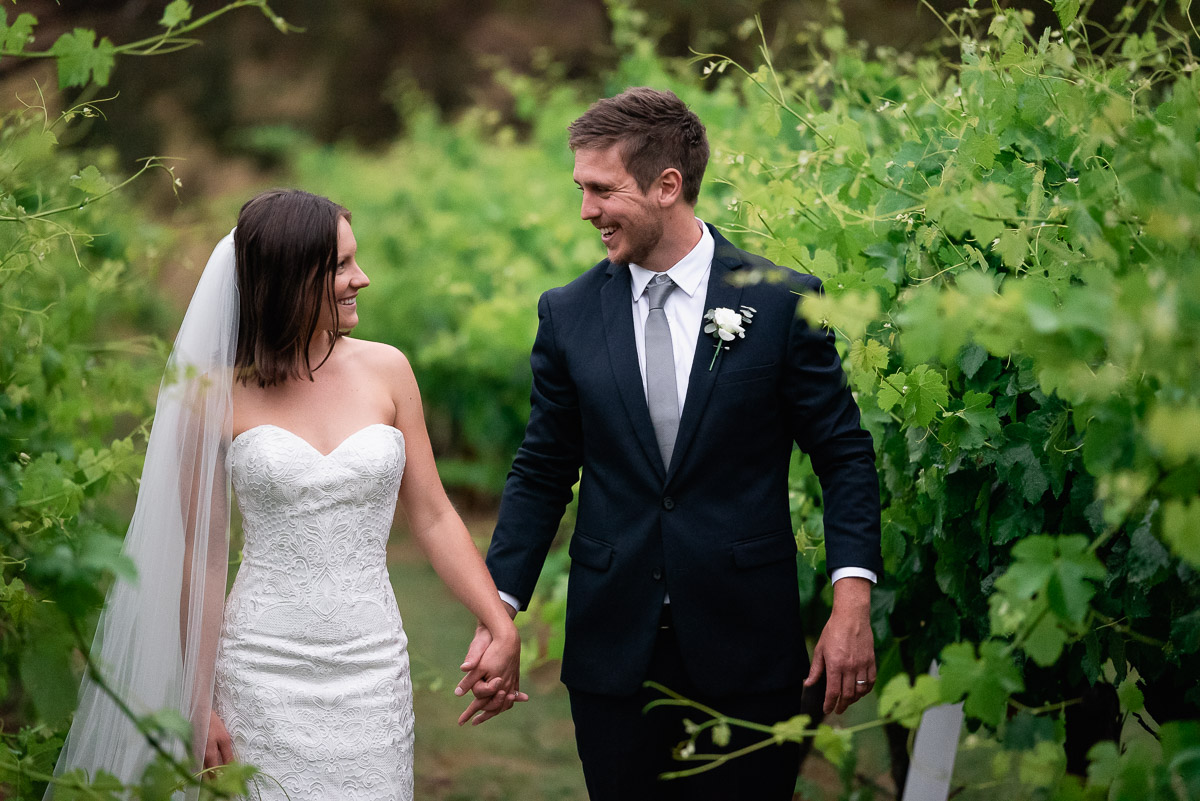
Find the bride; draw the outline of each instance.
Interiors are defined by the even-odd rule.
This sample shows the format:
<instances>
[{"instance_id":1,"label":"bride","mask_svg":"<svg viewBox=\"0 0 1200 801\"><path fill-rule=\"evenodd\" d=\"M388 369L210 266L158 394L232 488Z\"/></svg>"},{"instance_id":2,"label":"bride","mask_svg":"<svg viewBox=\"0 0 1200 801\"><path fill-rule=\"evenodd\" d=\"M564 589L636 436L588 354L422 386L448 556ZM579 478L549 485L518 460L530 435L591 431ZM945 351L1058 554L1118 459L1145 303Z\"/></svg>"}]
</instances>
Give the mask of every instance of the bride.
<instances>
[{"instance_id":1,"label":"bride","mask_svg":"<svg viewBox=\"0 0 1200 801\"><path fill-rule=\"evenodd\" d=\"M139 725L153 734L162 709L175 710L191 722L193 752L207 770L236 759L260 767L254 794L264 799L370 799L408 801L413 798L413 718L406 638L386 570L386 542L398 497L412 531L437 573L492 636L480 664L459 686L483 680L497 690L492 700L474 701L460 719L481 722L526 697L518 688L519 638L475 546L441 486L425 425L418 387L406 357L394 347L344 336L358 323L357 294L370 283L358 263L349 212L327 199L297 190L272 190L245 203L235 230L219 244L206 266L176 341L160 394L137 504L124 549L138 568L137 582L117 580L102 613L76 717L55 772L106 770L125 783L136 783L155 754L183 765L185 746L142 734ZM229 483L243 512L245 543L237 580L225 600Z\"/></svg>"}]
</instances>

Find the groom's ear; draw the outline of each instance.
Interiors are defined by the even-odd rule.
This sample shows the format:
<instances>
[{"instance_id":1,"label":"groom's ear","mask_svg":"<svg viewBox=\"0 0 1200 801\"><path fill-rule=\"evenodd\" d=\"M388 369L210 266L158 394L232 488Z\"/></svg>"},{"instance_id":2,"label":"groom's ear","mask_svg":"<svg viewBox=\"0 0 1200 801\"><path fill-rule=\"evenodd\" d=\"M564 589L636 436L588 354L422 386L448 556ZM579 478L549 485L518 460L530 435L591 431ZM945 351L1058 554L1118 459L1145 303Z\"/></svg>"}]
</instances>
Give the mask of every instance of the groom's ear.
<instances>
[{"instance_id":1,"label":"groom's ear","mask_svg":"<svg viewBox=\"0 0 1200 801\"><path fill-rule=\"evenodd\" d=\"M660 207L665 208L672 206L682 198L682 191L683 181L681 172L674 167L663 170L656 182L656 188Z\"/></svg>"}]
</instances>

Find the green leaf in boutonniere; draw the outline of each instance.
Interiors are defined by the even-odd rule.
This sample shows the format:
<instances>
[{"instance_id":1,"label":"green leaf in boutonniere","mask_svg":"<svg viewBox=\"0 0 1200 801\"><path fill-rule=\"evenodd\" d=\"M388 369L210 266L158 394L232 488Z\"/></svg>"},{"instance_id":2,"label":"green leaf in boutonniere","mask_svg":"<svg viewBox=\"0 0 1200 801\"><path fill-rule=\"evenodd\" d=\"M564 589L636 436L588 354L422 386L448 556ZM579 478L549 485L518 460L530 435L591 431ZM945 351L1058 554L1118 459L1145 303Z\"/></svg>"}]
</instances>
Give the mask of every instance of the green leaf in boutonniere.
<instances>
[{"instance_id":1,"label":"green leaf in boutonniere","mask_svg":"<svg viewBox=\"0 0 1200 801\"><path fill-rule=\"evenodd\" d=\"M720 352L729 349L728 343L737 338L745 338L745 327L751 323L756 310L747 306L740 306L740 313L723 307L708 310L703 317L707 322L704 328L704 332L712 335L717 339L714 355L709 367L711 371Z\"/></svg>"}]
</instances>

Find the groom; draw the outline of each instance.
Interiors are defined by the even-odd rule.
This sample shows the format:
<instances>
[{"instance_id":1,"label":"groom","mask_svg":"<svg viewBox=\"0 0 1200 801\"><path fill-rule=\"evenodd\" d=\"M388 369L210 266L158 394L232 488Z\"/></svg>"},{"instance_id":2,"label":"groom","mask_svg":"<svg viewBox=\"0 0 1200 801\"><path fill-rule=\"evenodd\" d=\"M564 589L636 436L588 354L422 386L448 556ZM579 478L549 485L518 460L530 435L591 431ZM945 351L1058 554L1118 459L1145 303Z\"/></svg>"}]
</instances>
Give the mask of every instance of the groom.
<instances>
[{"instance_id":1,"label":"groom","mask_svg":"<svg viewBox=\"0 0 1200 801\"><path fill-rule=\"evenodd\" d=\"M608 257L571 283L545 293L539 301L539 328L531 355L533 383L529 423L505 489L486 563L513 614L528 603L574 486L579 481L577 524L568 549L571 558L562 677L569 690L579 752L591 799L791 799L798 767L798 747L771 745L691 779L659 781L658 774L693 766L673 759L672 748L685 737L683 716L701 723L702 713L643 706L662 695L642 685L651 680L731 716L771 724L799 713L801 690L825 676L825 711L841 711L871 690L876 676L869 620L870 588L881 568L879 490L870 435L863 430L831 336L795 313L799 296L820 290L820 282L741 251L693 214L709 151L704 125L674 94L639 87L598 102L568 127L584 219L596 227ZM788 469L794 441L809 456L823 488L827 564L833 578L833 611L815 647L811 670L801 623L794 539L788 500ZM724 749L702 734L699 753L730 752L765 736L736 729ZM705 326L711 315L734 335L727 343ZM482 714L485 719L512 704L493 699ZM482 643L476 638L465 668L473 667Z\"/></svg>"}]
</instances>

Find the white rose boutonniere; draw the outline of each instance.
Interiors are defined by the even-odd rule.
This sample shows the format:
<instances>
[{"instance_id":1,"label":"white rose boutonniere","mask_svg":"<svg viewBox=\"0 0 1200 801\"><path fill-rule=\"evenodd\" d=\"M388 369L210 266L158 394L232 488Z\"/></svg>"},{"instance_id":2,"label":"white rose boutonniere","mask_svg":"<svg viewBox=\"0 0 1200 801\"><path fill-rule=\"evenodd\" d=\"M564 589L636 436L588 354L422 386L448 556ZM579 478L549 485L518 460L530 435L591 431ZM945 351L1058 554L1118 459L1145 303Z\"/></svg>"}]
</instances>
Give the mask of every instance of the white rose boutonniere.
<instances>
[{"instance_id":1,"label":"white rose boutonniere","mask_svg":"<svg viewBox=\"0 0 1200 801\"><path fill-rule=\"evenodd\" d=\"M709 367L710 372L722 349L729 350L729 343L736 338L745 338L745 327L751 323L756 310L747 306L740 306L740 312L736 312L728 308L721 307L708 310L703 317L707 322L704 328L705 333L711 334L717 339L714 355Z\"/></svg>"}]
</instances>

